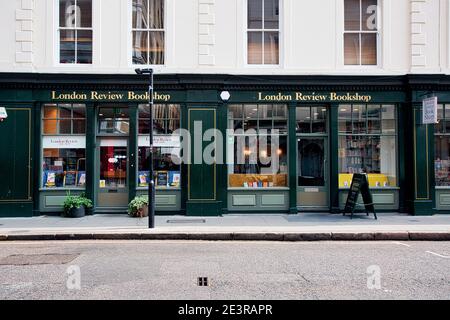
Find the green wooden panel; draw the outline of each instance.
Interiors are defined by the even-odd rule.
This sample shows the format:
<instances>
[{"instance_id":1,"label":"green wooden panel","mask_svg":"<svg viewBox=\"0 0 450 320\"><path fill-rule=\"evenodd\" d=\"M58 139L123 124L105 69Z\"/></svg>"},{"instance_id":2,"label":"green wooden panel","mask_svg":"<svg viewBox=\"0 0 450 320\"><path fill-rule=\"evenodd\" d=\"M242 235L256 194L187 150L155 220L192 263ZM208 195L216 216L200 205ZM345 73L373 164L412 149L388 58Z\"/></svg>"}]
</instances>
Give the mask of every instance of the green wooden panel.
<instances>
[{"instance_id":1,"label":"green wooden panel","mask_svg":"<svg viewBox=\"0 0 450 320\"><path fill-rule=\"evenodd\" d=\"M285 204L285 195L283 194L271 194L269 195L262 195L261 198L261 205L264 206L284 206Z\"/></svg>"},{"instance_id":2,"label":"green wooden panel","mask_svg":"<svg viewBox=\"0 0 450 320\"><path fill-rule=\"evenodd\" d=\"M256 206L256 195L232 195L232 205L235 206Z\"/></svg>"},{"instance_id":3,"label":"green wooden panel","mask_svg":"<svg viewBox=\"0 0 450 320\"><path fill-rule=\"evenodd\" d=\"M30 201L31 199L31 140L30 132L31 128L31 109L27 108L7 108L8 118L4 121L0 123L0 145L2 149L0 156L0 182L0 202L11 201Z\"/></svg>"},{"instance_id":4,"label":"green wooden panel","mask_svg":"<svg viewBox=\"0 0 450 320\"><path fill-rule=\"evenodd\" d=\"M188 200L201 201L214 201L217 199L216 188L216 165L205 164L203 161L203 150L212 142L203 141L202 137L206 130L216 127L216 110L212 108L192 108L188 110L188 119L189 131L191 135L191 164L188 165ZM196 126L199 128L198 135L195 134Z\"/></svg>"}]
</instances>

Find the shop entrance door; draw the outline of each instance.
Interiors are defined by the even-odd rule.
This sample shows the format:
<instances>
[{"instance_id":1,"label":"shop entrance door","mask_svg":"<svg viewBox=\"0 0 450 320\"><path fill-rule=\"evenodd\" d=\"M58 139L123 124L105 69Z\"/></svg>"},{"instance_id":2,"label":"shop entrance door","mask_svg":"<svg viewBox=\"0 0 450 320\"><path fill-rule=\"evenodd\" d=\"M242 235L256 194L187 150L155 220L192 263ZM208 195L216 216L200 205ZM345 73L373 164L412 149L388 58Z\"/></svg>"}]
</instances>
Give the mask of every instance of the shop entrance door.
<instances>
[{"instance_id":1,"label":"shop entrance door","mask_svg":"<svg viewBox=\"0 0 450 320\"><path fill-rule=\"evenodd\" d=\"M297 170L298 174L297 201L300 210L305 211L329 211L329 205L328 152L328 142L326 137L298 137L298 153Z\"/></svg>"},{"instance_id":2,"label":"shop entrance door","mask_svg":"<svg viewBox=\"0 0 450 320\"><path fill-rule=\"evenodd\" d=\"M124 211L128 204L129 189L128 172L128 164L129 160L128 149L128 138L120 138L100 137L98 140L98 188L97 209L100 211Z\"/></svg>"}]
</instances>

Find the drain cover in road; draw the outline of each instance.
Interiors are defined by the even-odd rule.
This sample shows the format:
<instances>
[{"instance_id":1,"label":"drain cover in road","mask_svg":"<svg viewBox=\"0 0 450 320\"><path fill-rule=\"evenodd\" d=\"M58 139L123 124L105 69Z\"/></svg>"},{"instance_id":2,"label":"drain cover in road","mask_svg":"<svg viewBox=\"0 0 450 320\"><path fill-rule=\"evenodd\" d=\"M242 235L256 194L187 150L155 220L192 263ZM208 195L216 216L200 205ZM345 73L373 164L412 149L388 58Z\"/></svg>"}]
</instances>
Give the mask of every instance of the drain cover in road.
<instances>
[{"instance_id":1,"label":"drain cover in road","mask_svg":"<svg viewBox=\"0 0 450 320\"><path fill-rule=\"evenodd\" d=\"M62 264L66 264L72 261L80 255L78 254L38 254L36 255L11 255L4 258L0 259L0 265L44 265L49 264L53 265Z\"/></svg>"}]
</instances>

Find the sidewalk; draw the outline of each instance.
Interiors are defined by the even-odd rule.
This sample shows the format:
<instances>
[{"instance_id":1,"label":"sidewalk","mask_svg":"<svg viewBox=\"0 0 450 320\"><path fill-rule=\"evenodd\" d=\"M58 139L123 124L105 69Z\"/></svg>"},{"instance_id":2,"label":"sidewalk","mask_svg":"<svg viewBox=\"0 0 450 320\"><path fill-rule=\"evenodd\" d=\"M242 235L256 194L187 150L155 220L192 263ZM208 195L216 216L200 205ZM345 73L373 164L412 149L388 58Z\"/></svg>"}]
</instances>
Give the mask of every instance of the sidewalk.
<instances>
[{"instance_id":1,"label":"sidewalk","mask_svg":"<svg viewBox=\"0 0 450 320\"><path fill-rule=\"evenodd\" d=\"M394 213L383 213L378 215L379 220L374 220L373 216L356 215L352 221L348 216L334 215L327 213L303 213L296 215L262 215L258 214L242 215L228 215L220 217L157 216L155 220L156 229L147 229L148 218L138 219L129 217L125 215L101 215L89 216L79 219L73 219L50 216L45 216L30 218L0 218L0 240L84 240L88 239L109 240L127 239L148 240L256 240L291 241L358 240L450 240L450 215L420 216L411 216Z\"/></svg>"}]
</instances>

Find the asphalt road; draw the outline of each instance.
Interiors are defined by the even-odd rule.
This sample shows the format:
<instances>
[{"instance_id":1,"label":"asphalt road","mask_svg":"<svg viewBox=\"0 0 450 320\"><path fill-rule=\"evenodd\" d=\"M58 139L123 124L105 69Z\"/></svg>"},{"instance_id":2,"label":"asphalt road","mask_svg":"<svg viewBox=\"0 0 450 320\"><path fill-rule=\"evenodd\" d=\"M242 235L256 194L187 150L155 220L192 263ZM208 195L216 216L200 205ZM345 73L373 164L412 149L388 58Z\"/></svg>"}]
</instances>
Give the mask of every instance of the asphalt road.
<instances>
[{"instance_id":1,"label":"asphalt road","mask_svg":"<svg viewBox=\"0 0 450 320\"><path fill-rule=\"evenodd\" d=\"M249 242L103 241L71 241L67 242L0 242L0 299L227 299L295 299L450 299L450 242L327 242L301 243ZM201 287L197 285L197 277L208 277L209 286Z\"/></svg>"}]
</instances>

